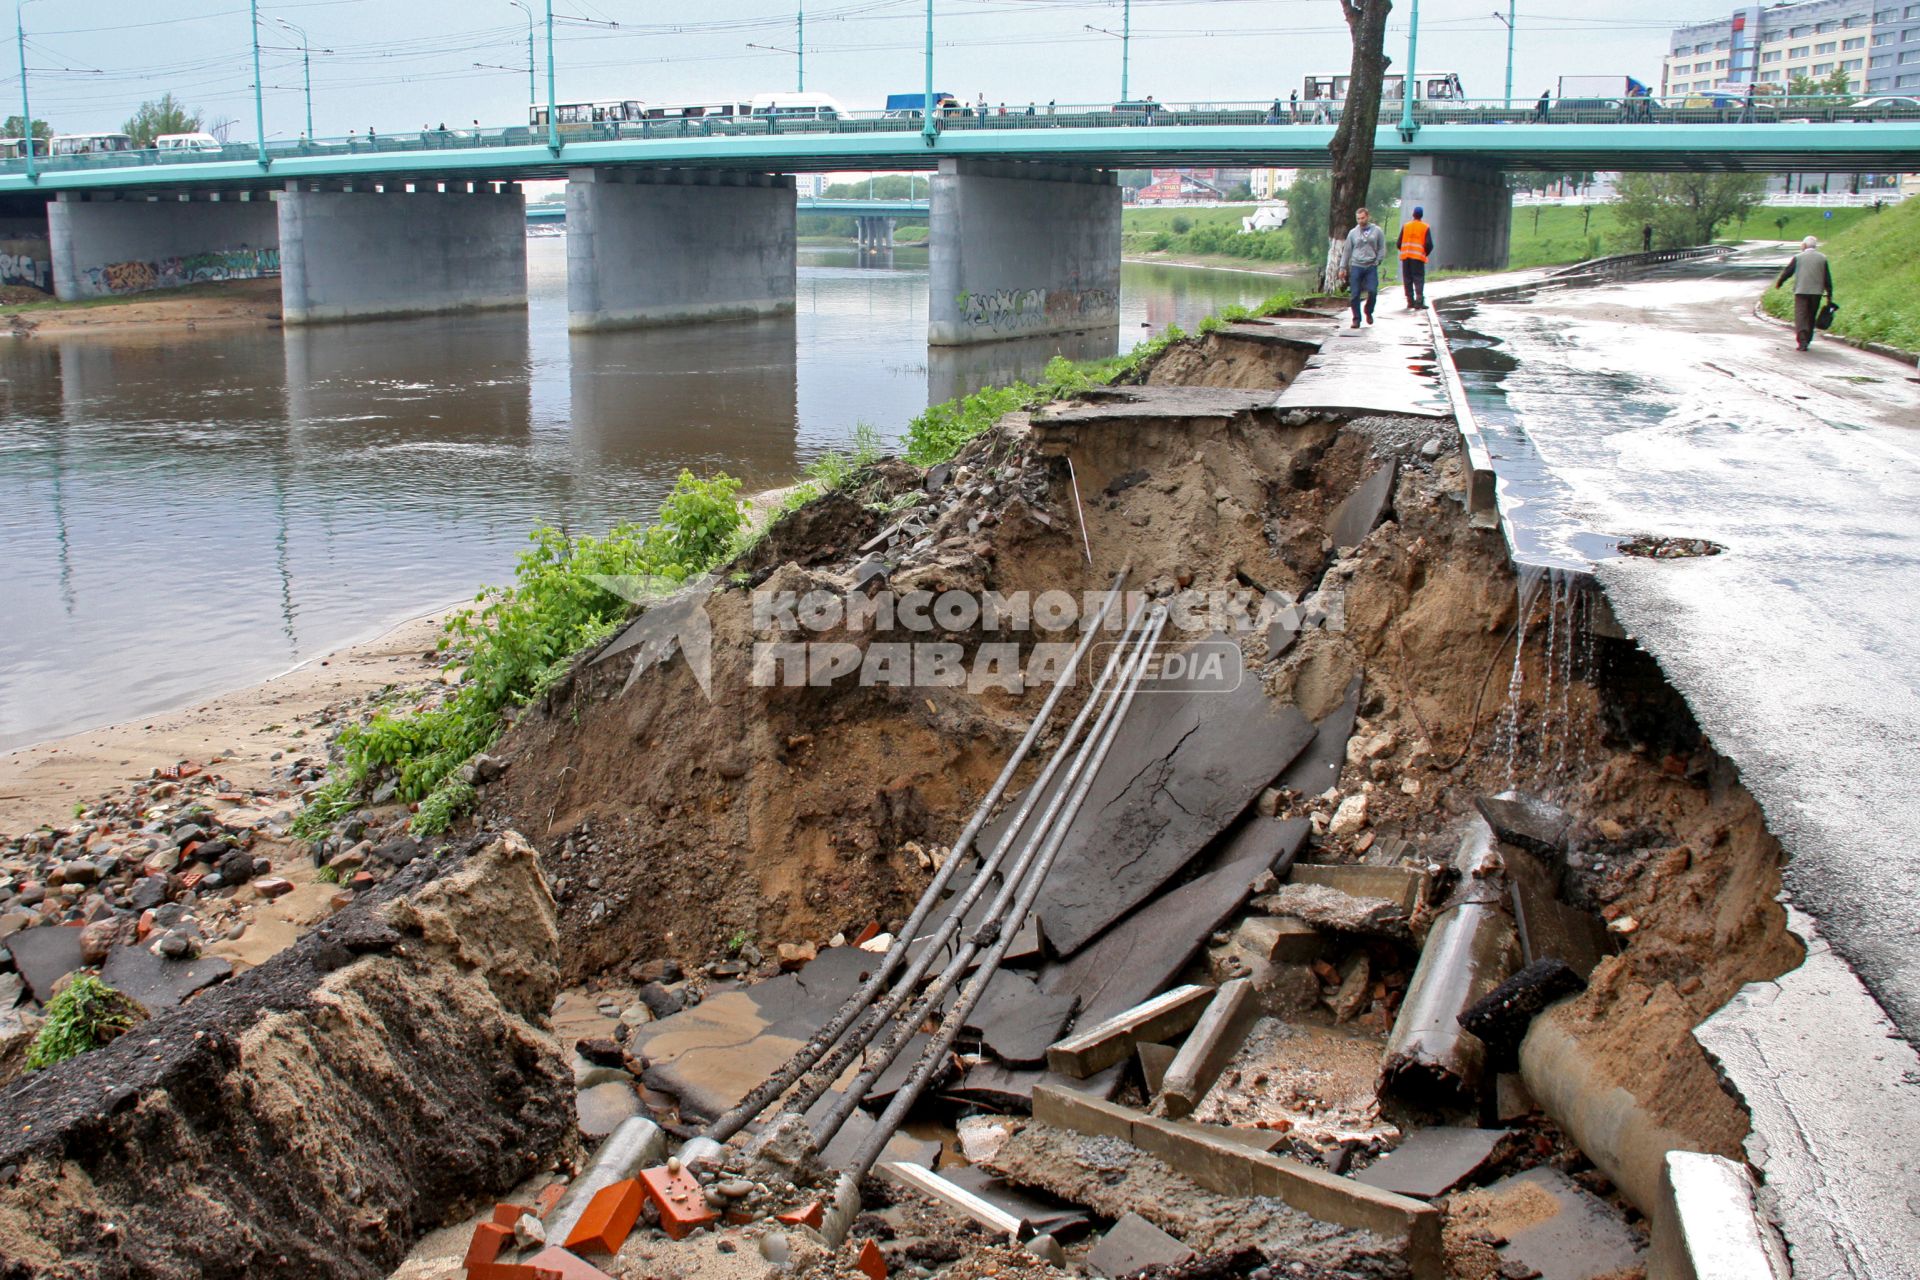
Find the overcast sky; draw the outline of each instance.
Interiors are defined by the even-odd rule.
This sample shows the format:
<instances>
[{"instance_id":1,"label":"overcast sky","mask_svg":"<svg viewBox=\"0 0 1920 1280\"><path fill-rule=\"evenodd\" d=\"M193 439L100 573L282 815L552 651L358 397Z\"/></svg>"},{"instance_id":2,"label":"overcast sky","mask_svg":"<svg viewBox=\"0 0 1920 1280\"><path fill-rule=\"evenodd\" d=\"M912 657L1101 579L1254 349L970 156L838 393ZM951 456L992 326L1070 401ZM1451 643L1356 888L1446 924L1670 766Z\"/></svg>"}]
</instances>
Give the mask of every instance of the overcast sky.
<instances>
[{"instance_id":1,"label":"overcast sky","mask_svg":"<svg viewBox=\"0 0 1920 1280\"><path fill-rule=\"evenodd\" d=\"M315 132L324 137L363 129L412 130L424 124L525 121L528 15L507 0L260 0L266 127L270 137L293 137L304 129L299 41L282 23L304 27L310 41ZM237 137L253 136L248 8L244 0L29 0L23 11L33 112L63 133L118 128L141 100L170 90L213 122L230 117ZM751 50L748 43L792 47L796 33L793 0L706 0L698 4L637 0L555 0L559 99L625 98L680 102L794 88L792 54ZM1133 0L1131 94L1169 101L1267 99L1298 87L1308 72L1345 71L1347 38L1336 0ZM1087 27L1121 28L1122 0L935 0L937 89L999 103L1111 101L1120 91L1120 42ZM1624 74L1656 84L1669 26L1724 15L1731 8L1658 0L1528 0L1519 5L1514 96L1527 101L1565 74ZM924 0L808 0L805 84L853 108L876 107L889 92L915 92L923 81ZM1471 97L1500 97L1505 73L1505 29L1491 14L1504 0L1427 0L1421 7L1419 66L1459 72ZM1393 11L1387 44L1396 67L1404 62L1410 0ZM19 76L11 71L0 84L7 114L18 113ZM544 97L544 32L542 28L540 97ZM540 15L546 0L525 0Z\"/></svg>"}]
</instances>

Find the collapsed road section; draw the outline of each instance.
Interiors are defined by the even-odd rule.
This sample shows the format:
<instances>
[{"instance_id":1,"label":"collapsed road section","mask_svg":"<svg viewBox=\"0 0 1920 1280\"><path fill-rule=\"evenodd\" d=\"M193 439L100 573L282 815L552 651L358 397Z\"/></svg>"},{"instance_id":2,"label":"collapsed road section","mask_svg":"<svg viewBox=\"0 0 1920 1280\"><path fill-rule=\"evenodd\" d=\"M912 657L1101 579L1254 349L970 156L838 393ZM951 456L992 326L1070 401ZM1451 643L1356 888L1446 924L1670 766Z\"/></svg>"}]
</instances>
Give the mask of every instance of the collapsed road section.
<instances>
[{"instance_id":1,"label":"collapsed road section","mask_svg":"<svg viewBox=\"0 0 1920 1280\"><path fill-rule=\"evenodd\" d=\"M528 706L485 761L465 861L424 857L331 922L377 917L393 935L382 948L314 935L329 963L228 1074L271 1062L396 1064L299 1089L322 1127L281 1134L242 1103L261 1089L175 1086L167 1096L235 1099L193 1112L207 1142L170 1166L180 1192L223 1206L256 1181L309 1176L273 1153L330 1151L330 1197L283 1216L221 1208L247 1245L192 1255L202 1274L541 1277L795 1274L1412 1277L1685 1275L1690 1252L1774 1248L1741 1153L1749 1122L1691 1033L1741 989L1800 962L1778 894L1780 853L1755 804L1646 655L1611 627L1583 583L1523 590L1499 536L1469 517L1470 477L1422 319L1387 314L1352 337L1313 317L1229 326L1169 351L1143 381L1009 417L933 469L888 462L786 517L710 583L648 609ZM22 1274L185 1275L138 1206L146 1100L35 1119L99 1063L142 1060L141 1031L0 1095L8 1126L35 1125L38 1176L0 1190L0 1245ZM405 1068L455 1015L428 980L496 992L463 1045L471 1094ZM414 1133L415 1164L391 1171L327 1128ZM265 983L262 965L154 1024L182 1028ZM342 983L388 987L389 1015L369 1021L331 993ZM458 920L408 905L445 882L471 900ZM105 1188L96 1210L42 1194L56 1180ZM317 1042L307 1023L365 1028L351 1043ZM434 1162L445 1141L483 1156Z\"/></svg>"}]
</instances>

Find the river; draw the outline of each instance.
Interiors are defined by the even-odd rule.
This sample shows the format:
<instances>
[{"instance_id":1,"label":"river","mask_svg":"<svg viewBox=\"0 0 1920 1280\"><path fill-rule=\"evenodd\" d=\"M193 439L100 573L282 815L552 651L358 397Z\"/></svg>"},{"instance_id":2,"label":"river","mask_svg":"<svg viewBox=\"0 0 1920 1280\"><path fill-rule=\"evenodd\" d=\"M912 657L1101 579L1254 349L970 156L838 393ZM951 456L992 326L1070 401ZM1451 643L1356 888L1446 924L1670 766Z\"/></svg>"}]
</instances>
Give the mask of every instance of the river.
<instances>
[{"instance_id":1,"label":"river","mask_svg":"<svg viewBox=\"0 0 1920 1280\"><path fill-rule=\"evenodd\" d=\"M619 334L568 335L563 236L530 236L527 312L344 325L283 332L226 330L1 342L0 544L0 751L175 706L255 681L507 578L532 526L545 521L580 533L651 517L680 470L732 473L753 488L785 483L817 454L848 442L863 421L893 439L928 402L1036 371L1058 347L1051 341L940 352L925 346L928 281L924 249L900 249L879 263L846 249L802 247L795 317ZM1123 271L1120 333L1074 341L1067 354L1105 356L1174 322L1188 328L1221 306L1258 301L1284 282L1250 273L1128 264Z\"/></svg>"}]
</instances>

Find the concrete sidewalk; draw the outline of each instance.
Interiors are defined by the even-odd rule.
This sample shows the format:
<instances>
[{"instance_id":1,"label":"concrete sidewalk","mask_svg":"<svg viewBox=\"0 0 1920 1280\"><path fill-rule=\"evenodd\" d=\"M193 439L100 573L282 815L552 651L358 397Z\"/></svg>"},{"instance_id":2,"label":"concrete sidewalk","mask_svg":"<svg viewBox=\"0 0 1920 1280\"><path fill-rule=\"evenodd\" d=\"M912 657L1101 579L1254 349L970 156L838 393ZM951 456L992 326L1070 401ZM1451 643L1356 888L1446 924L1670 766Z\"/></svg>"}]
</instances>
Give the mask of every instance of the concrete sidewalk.
<instances>
[{"instance_id":1,"label":"concrete sidewalk","mask_svg":"<svg viewBox=\"0 0 1920 1280\"><path fill-rule=\"evenodd\" d=\"M1488 340L1470 394L1479 418L1519 428L1558 488L1559 516L1600 534L1707 537L1727 552L1687 561L1603 557L1593 567L1619 621L1658 661L1720 751L1734 762L1791 857L1784 877L1811 953L1806 967L1746 993L1698 1032L1754 1115L1751 1149L1788 1233L1800 1275L1906 1276L1920 1240L1920 945L1920 461L1920 386L1911 367L1830 342L1798 354L1790 332L1755 317L1751 309L1784 250L1584 289L1542 292L1522 301L1483 299L1450 311L1454 322Z\"/></svg>"}]
</instances>

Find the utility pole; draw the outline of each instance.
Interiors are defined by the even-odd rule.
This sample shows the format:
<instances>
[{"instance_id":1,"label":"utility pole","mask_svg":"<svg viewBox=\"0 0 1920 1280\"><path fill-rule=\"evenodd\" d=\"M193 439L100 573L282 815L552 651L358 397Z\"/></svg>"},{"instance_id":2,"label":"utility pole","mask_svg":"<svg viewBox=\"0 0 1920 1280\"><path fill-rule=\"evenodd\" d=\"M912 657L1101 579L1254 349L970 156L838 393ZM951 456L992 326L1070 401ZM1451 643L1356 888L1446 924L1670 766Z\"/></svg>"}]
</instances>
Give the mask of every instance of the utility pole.
<instances>
[{"instance_id":1,"label":"utility pole","mask_svg":"<svg viewBox=\"0 0 1920 1280\"><path fill-rule=\"evenodd\" d=\"M1129 102L1130 31L1130 18L1131 0L1123 0L1123 19L1122 46L1123 52L1120 102Z\"/></svg>"},{"instance_id":2,"label":"utility pole","mask_svg":"<svg viewBox=\"0 0 1920 1280\"><path fill-rule=\"evenodd\" d=\"M1512 93L1514 60L1515 15L1516 0L1510 0L1509 12L1504 16L1495 11L1492 16L1503 23L1507 30L1507 48L1505 94L1505 108L1511 110L1513 103Z\"/></svg>"},{"instance_id":3,"label":"utility pole","mask_svg":"<svg viewBox=\"0 0 1920 1280\"><path fill-rule=\"evenodd\" d=\"M22 130L24 137L26 161L26 174L30 183L37 183L34 130L28 99L28 87L24 43L23 8L33 0L18 0L16 7L16 28L22 96Z\"/></svg>"},{"instance_id":4,"label":"utility pole","mask_svg":"<svg viewBox=\"0 0 1920 1280\"><path fill-rule=\"evenodd\" d=\"M520 9L526 14L528 22L528 55L527 70L529 86L528 99L530 105L536 102L538 97L536 77L535 32L535 19L532 9L522 0L508 0L511 5Z\"/></svg>"},{"instance_id":5,"label":"utility pole","mask_svg":"<svg viewBox=\"0 0 1920 1280\"><path fill-rule=\"evenodd\" d=\"M266 146L258 21L258 0L249 0L255 104L256 108L256 128L259 165L264 169L269 165Z\"/></svg>"},{"instance_id":6,"label":"utility pole","mask_svg":"<svg viewBox=\"0 0 1920 1280\"><path fill-rule=\"evenodd\" d=\"M1417 69L1418 0L1412 0L1408 44L1408 56L1403 78L1403 109L1399 128L1403 141L1411 141L1419 126L1414 117L1414 107L1418 76Z\"/></svg>"},{"instance_id":7,"label":"utility pole","mask_svg":"<svg viewBox=\"0 0 1920 1280\"><path fill-rule=\"evenodd\" d=\"M935 145L937 135L933 83L934 35L934 0L927 0L925 46L925 91L923 101L923 140L929 148Z\"/></svg>"},{"instance_id":8,"label":"utility pole","mask_svg":"<svg viewBox=\"0 0 1920 1280\"><path fill-rule=\"evenodd\" d=\"M304 29L282 18L274 17L273 21L286 28L300 39L303 58L303 85L305 97L306 127L306 136L309 141L313 139L314 133L310 71L310 40Z\"/></svg>"},{"instance_id":9,"label":"utility pole","mask_svg":"<svg viewBox=\"0 0 1920 1280\"><path fill-rule=\"evenodd\" d=\"M804 2L801 0L797 8L797 40L796 44L797 72L796 92L804 92Z\"/></svg>"},{"instance_id":10,"label":"utility pole","mask_svg":"<svg viewBox=\"0 0 1920 1280\"><path fill-rule=\"evenodd\" d=\"M546 0L545 10L546 30L548 98L548 147L556 156L562 148L557 126L557 99L554 48L554 24L552 0Z\"/></svg>"}]
</instances>

